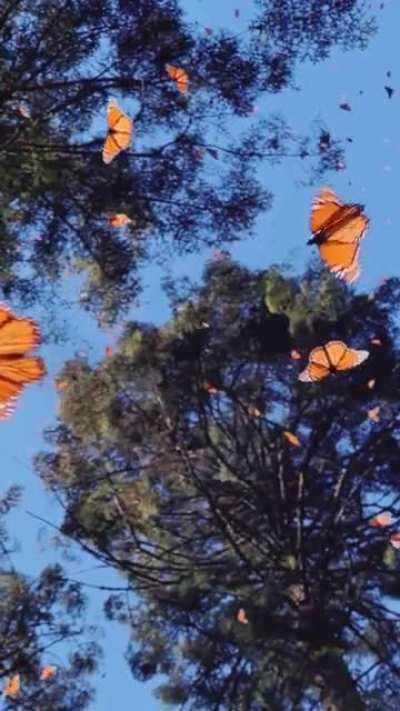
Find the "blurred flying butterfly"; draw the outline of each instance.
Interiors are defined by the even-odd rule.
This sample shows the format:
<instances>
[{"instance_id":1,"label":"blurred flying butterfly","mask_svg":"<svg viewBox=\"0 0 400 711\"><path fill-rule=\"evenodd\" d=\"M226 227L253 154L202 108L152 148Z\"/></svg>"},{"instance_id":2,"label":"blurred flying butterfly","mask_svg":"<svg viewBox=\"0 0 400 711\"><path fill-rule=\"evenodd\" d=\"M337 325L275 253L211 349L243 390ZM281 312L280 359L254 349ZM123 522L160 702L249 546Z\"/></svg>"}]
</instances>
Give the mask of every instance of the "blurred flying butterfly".
<instances>
[{"instance_id":1,"label":"blurred flying butterfly","mask_svg":"<svg viewBox=\"0 0 400 711\"><path fill-rule=\"evenodd\" d=\"M310 229L313 236L306 244L314 244L318 246L321 258L329 269L337 276L349 283L353 282L359 276L360 270L358 261L361 240L364 236L368 227L369 219L363 214L364 206L357 204L343 204L331 189L323 188L314 200L310 218Z\"/></svg>"},{"instance_id":2,"label":"blurred flying butterfly","mask_svg":"<svg viewBox=\"0 0 400 711\"><path fill-rule=\"evenodd\" d=\"M388 86L386 86L384 87L388 95L388 98L391 98L395 90L392 88Z\"/></svg>"},{"instance_id":3,"label":"blurred flying butterfly","mask_svg":"<svg viewBox=\"0 0 400 711\"><path fill-rule=\"evenodd\" d=\"M240 608L237 614L237 621L243 624L248 624L249 621L246 614L245 610L242 608Z\"/></svg>"},{"instance_id":4,"label":"blurred flying butterfly","mask_svg":"<svg viewBox=\"0 0 400 711\"><path fill-rule=\"evenodd\" d=\"M110 216L108 221L110 226L116 228L122 227L133 222L125 213L115 213L111 215Z\"/></svg>"},{"instance_id":5,"label":"blurred flying butterfly","mask_svg":"<svg viewBox=\"0 0 400 711\"><path fill-rule=\"evenodd\" d=\"M303 382L310 382L322 380L330 374L351 369L359 365L367 359L369 355L369 351L348 348L344 342L338 341L331 341L324 345L314 348L309 355L309 361L305 370L300 373L298 379Z\"/></svg>"},{"instance_id":6,"label":"blurred flying butterfly","mask_svg":"<svg viewBox=\"0 0 400 711\"><path fill-rule=\"evenodd\" d=\"M49 665L43 668L40 675L40 680L44 681L47 680L51 679L56 673L57 669L55 666Z\"/></svg>"},{"instance_id":7,"label":"blurred flying butterfly","mask_svg":"<svg viewBox=\"0 0 400 711\"><path fill-rule=\"evenodd\" d=\"M166 64L165 68L169 76L175 83L176 87L181 94L186 94L188 90L189 80L188 74L184 69L170 65L171 64Z\"/></svg>"},{"instance_id":8,"label":"blurred flying butterfly","mask_svg":"<svg viewBox=\"0 0 400 711\"><path fill-rule=\"evenodd\" d=\"M284 430L283 435L290 444L297 447L301 446L301 444L299 438L293 433L289 431L285 431Z\"/></svg>"},{"instance_id":9,"label":"blurred flying butterfly","mask_svg":"<svg viewBox=\"0 0 400 711\"><path fill-rule=\"evenodd\" d=\"M132 139L133 127L133 122L120 108L115 99L110 98L108 102L107 111L107 121L108 131L102 154L103 163L108 164L123 150L129 147Z\"/></svg>"},{"instance_id":10,"label":"blurred flying butterfly","mask_svg":"<svg viewBox=\"0 0 400 711\"><path fill-rule=\"evenodd\" d=\"M19 692L20 688L20 675L16 674L9 680L5 688L4 688L2 693L4 698L5 697L10 696L14 696Z\"/></svg>"},{"instance_id":11,"label":"blurred flying butterfly","mask_svg":"<svg viewBox=\"0 0 400 711\"><path fill-rule=\"evenodd\" d=\"M40 332L35 322L31 319L15 317L6 306L0 306L0 421L5 419L13 412L15 399L22 391L25 385L37 381L45 375L45 369L42 359L38 357L25 357L26 353L37 347L40 341Z\"/></svg>"},{"instance_id":12,"label":"blurred flying butterfly","mask_svg":"<svg viewBox=\"0 0 400 711\"><path fill-rule=\"evenodd\" d=\"M369 524L370 526L379 528L384 527L390 526L392 523L392 519L390 514L381 513L383 514L379 514L374 517L370 519Z\"/></svg>"}]
</instances>

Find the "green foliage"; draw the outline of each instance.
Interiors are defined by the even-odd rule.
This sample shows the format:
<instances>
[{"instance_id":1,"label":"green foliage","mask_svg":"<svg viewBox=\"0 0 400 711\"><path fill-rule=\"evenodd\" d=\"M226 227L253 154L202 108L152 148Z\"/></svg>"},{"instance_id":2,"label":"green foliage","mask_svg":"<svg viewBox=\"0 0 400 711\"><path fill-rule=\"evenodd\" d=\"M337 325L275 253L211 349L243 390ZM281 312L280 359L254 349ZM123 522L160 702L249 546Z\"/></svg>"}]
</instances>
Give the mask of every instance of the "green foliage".
<instances>
[{"instance_id":1,"label":"green foliage","mask_svg":"<svg viewBox=\"0 0 400 711\"><path fill-rule=\"evenodd\" d=\"M167 285L175 315L163 327L134 323L126 328L118 351L94 368L66 365L75 372L76 384L64 390L60 425L47 436L53 449L36 457L37 470L65 505L64 534L91 547L100 560L119 570L139 601L124 612L123 597L113 597L106 612L131 626L132 640L127 654L134 676L145 679L163 673L168 679L159 692L163 699L185 698L188 708L207 709L219 704L253 711L319 702L341 709L362 707L373 679L357 670L371 658L389 681L399 667L397 614L387 606L386 593L397 595L398 560L392 549L388 560L388 530L370 527L372 500L384 498L394 518L398 516L399 433L399 393L397 310L400 282L394 278L379 289L372 300L348 291L332 278L310 269L301 278L287 277L276 268L266 273L250 272L227 258L207 264L203 284L182 291ZM363 367L313 386L298 382L299 364L290 359L290 349L299 345L304 352L327 339L343 339L352 346L372 349ZM379 423L371 423L366 412L378 402L384 415ZM289 429L298 435L302 446L293 447L282 434ZM298 342L290 331L296 315L303 327ZM385 346L373 348L370 340L379 334ZM247 613L247 625L236 618L240 607ZM272 314L265 308L266 293L269 302L280 311ZM212 383L218 391L210 394L204 384ZM371 377L377 381L373 390L366 386Z\"/></svg>"},{"instance_id":2,"label":"green foliage","mask_svg":"<svg viewBox=\"0 0 400 711\"><path fill-rule=\"evenodd\" d=\"M289 84L297 62L304 60L303 43L309 41L309 22L291 27L282 13L260 15L260 24L267 27L272 42L260 41L260 25L253 21L248 32L235 37L224 29L210 36L188 24L178 3L149 0L117 3L112 0L78 0L65 4L64 0L30 2L23 0L8 4L0 26L1 62L0 122L5 138L0 157L2 192L0 208L0 284L5 298L17 298L25 305L42 300L46 306L65 272L83 273L84 280L79 299L83 307L96 315L102 325L111 323L137 301L141 288L139 269L154 253L164 261L172 252L187 253L206 245L234 242L251 229L260 211L270 207L271 193L254 177L260 160L275 162L294 155L309 164L314 178L343 166L343 148L333 137L321 145L327 127L314 125L307 136L296 135L281 115L270 116L267 121L254 122L254 100L264 92L283 90ZM101 150L104 139L106 102L114 94L135 122L133 147L106 167L101 161ZM344 32L356 42L361 34L365 40L373 31L353 3L334 12L334 23L323 10L322 25L312 29L313 42L331 47L342 40ZM188 68L191 92L183 98L165 72L165 63ZM108 217L114 212L126 212L133 222L121 231L108 226ZM31 118L23 117L18 110L21 101L29 105ZM239 134L237 117L241 117L243 132ZM269 31L272 20L275 24L275 35ZM347 17L355 24L348 30ZM101 116L104 120L104 129L99 129ZM234 125L234 136L227 129Z\"/></svg>"}]
</instances>

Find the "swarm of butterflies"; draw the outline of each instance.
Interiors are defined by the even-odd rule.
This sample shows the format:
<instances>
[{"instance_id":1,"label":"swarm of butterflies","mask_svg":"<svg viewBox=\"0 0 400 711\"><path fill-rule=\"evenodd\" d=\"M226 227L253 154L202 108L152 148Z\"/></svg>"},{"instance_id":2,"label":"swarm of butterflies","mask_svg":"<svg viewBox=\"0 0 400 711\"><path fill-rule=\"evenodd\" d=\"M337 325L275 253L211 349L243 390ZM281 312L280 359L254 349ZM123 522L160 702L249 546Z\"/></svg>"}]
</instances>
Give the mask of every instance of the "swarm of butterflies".
<instances>
[{"instance_id":1,"label":"swarm of butterflies","mask_svg":"<svg viewBox=\"0 0 400 711\"><path fill-rule=\"evenodd\" d=\"M330 188L322 188L313 202L310 220L310 230L313 236L307 243L317 245L322 261L330 271L350 285L361 275L359 262L361 242L368 228L369 220L364 213L364 205L343 203ZM40 343L40 333L36 323L30 319L16 317L5 307L0 306L0 419L6 419L13 411L15 400L27 384L40 380L45 375L45 368L41 358L26 355ZM297 377L302 382L313 382L320 381L331 375L350 370L362 364L369 356L369 351L350 348L343 341L330 341L324 345L314 348L309 354L307 367ZM123 151L130 147L133 135L133 121L120 107L115 99L110 98L107 107L107 135L102 151L102 160L107 166ZM167 64L165 68L169 78L174 81L177 91L185 95L189 88L189 77L184 69ZM109 216L108 220L110 227L121 228L133 222L125 213L116 213ZM376 516L368 522L374 527L386 527L392 524L391 516L383 513ZM19 675L15 675L2 692L4 696L17 694L20 687ZM291 446L300 447L301 443L296 434L285 430L282 435ZM211 395L218 393L218 388L212 383L203 383L204 389ZM395 533L389 538L392 546L400 549L400 533ZM368 417L375 422L379 420L379 406L368 411ZM48 679L56 672L53 667L45 667L40 679ZM242 607L237 614L237 621L246 625L249 621ZM257 407L249 406L249 414L259 417L263 414ZM30 117L29 108L22 106L19 110L26 119ZM56 388L61 391L67 386L67 381L56 381ZM301 354L293 349L291 356L293 360L301 360ZM367 388L373 388L376 381L370 380ZM378 339L371 339L379 346ZM351 108L343 105L347 111Z\"/></svg>"}]
</instances>

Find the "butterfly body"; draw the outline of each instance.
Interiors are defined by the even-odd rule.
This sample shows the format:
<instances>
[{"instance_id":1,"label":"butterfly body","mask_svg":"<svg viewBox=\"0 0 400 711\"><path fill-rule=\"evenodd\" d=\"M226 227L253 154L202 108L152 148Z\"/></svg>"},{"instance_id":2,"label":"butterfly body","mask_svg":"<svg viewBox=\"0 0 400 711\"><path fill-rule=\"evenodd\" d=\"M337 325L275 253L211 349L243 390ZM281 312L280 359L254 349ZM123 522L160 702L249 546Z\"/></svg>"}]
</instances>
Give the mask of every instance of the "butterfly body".
<instances>
[{"instance_id":1,"label":"butterfly body","mask_svg":"<svg viewBox=\"0 0 400 711\"><path fill-rule=\"evenodd\" d=\"M321 258L329 269L339 277L350 283L358 277L360 272L359 263L359 257L360 243L368 228L369 220L364 213L364 205L358 204L343 204L331 189L323 188L314 201L310 219L310 229L313 235L307 244L314 244L318 246Z\"/></svg>"}]
</instances>

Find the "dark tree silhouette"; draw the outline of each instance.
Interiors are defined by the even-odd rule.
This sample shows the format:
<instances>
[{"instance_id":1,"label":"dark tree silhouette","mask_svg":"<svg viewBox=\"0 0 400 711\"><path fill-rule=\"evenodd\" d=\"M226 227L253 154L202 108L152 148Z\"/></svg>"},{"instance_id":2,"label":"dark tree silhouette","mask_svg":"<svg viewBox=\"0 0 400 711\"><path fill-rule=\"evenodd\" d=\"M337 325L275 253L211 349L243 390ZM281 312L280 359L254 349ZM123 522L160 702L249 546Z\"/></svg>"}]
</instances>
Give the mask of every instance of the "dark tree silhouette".
<instances>
[{"instance_id":1,"label":"dark tree silhouette","mask_svg":"<svg viewBox=\"0 0 400 711\"><path fill-rule=\"evenodd\" d=\"M163 260L172 249L180 253L196 250L201 246L237 240L250 230L258 213L270 205L271 191L261 186L256 176L260 161L297 157L311 160L312 175L344 167L342 147L323 126L307 137L296 136L281 117L269 117L268 122L239 122L239 118L250 113L260 92L282 90L287 80L276 81L277 54L266 55L257 49L258 30L250 29L243 39L223 30L211 36L189 25L176 1L142 0L135 3L109 0L39 0L35 2L8 0L0 12L1 63L0 122L4 139L0 148L0 172L2 177L0 249L0 283L5 298L18 297L26 304L41 298L48 305L51 289L66 272L83 273L88 277L79 299L105 323L132 304L141 289L137 269L154 253ZM100 150L104 139L106 102L114 94L134 119L133 146L110 166L102 165ZM190 77L190 93L182 97L165 71L166 63L186 67ZM340 42L349 17L346 9L332 25L324 25L324 42ZM132 221L125 231L110 228L106 217L113 212L126 212ZM303 55L293 42L292 29L288 24L287 44L291 65ZM285 40L283 17L276 16L280 43ZM32 116L21 115L20 102L27 103ZM354 19L353 35L367 30Z\"/></svg>"},{"instance_id":2,"label":"dark tree silhouette","mask_svg":"<svg viewBox=\"0 0 400 711\"><path fill-rule=\"evenodd\" d=\"M328 59L334 46L346 50L357 48L364 50L377 28L376 18L371 16L370 7L367 3L356 0L327 0L323 4L312 0L256 0L256 5L259 9L259 15L251 24L255 49L264 60L265 72L265 85L269 90L274 84L277 91L292 81L297 62L308 60L315 63Z\"/></svg>"},{"instance_id":3,"label":"dark tree silhouette","mask_svg":"<svg viewBox=\"0 0 400 711\"><path fill-rule=\"evenodd\" d=\"M79 711L87 708L93 699L93 689L88 683L88 676L96 670L100 652L98 644L90 640L91 635L84 622L86 601L80 584L67 579L60 565L47 566L36 579L19 573L12 561L13 546L10 541L5 524L5 514L18 503L22 491L16 486L12 486L0 499L0 673L2 692L9 680L18 674L20 678L20 691L14 696L6 696L2 702L2 708L22 711L36 709L43 711ZM41 671L47 666L54 666L56 670L54 676L47 680L40 680Z\"/></svg>"},{"instance_id":4,"label":"dark tree silhouette","mask_svg":"<svg viewBox=\"0 0 400 711\"><path fill-rule=\"evenodd\" d=\"M134 676L143 680L161 672L168 679L158 692L163 701L189 709L318 709L331 710L391 708L400 673L398 612L392 600L399 597L399 561L390 540L400 516L399 386L397 312L400 281L392 278L371 297L354 294L326 272L310 270L302 277L290 277L277 267L265 273L250 273L226 257L208 265L202 286L183 289L168 285L174 317L161 328L135 322L127 327L117 352L94 368L75 360L66 365L59 424L46 434L52 449L36 457L37 472L66 508L62 531L122 574L127 590L137 594L127 607L125 594L111 596L106 605L107 615L132 627L128 659ZM297 378L310 347L337 338L370 351L370 357L360 368L316 384L300 383ZM394 520L388 528L372 526L371 517L388 511ZM368 410L380 406L380 421L370 420ZM299 445L289 442L285 431L298 436ZM302 354L302 363L290 357L294 348ZM247 617L247 624L236 617L241 609Z\"/></svg>"}]
</instances>

